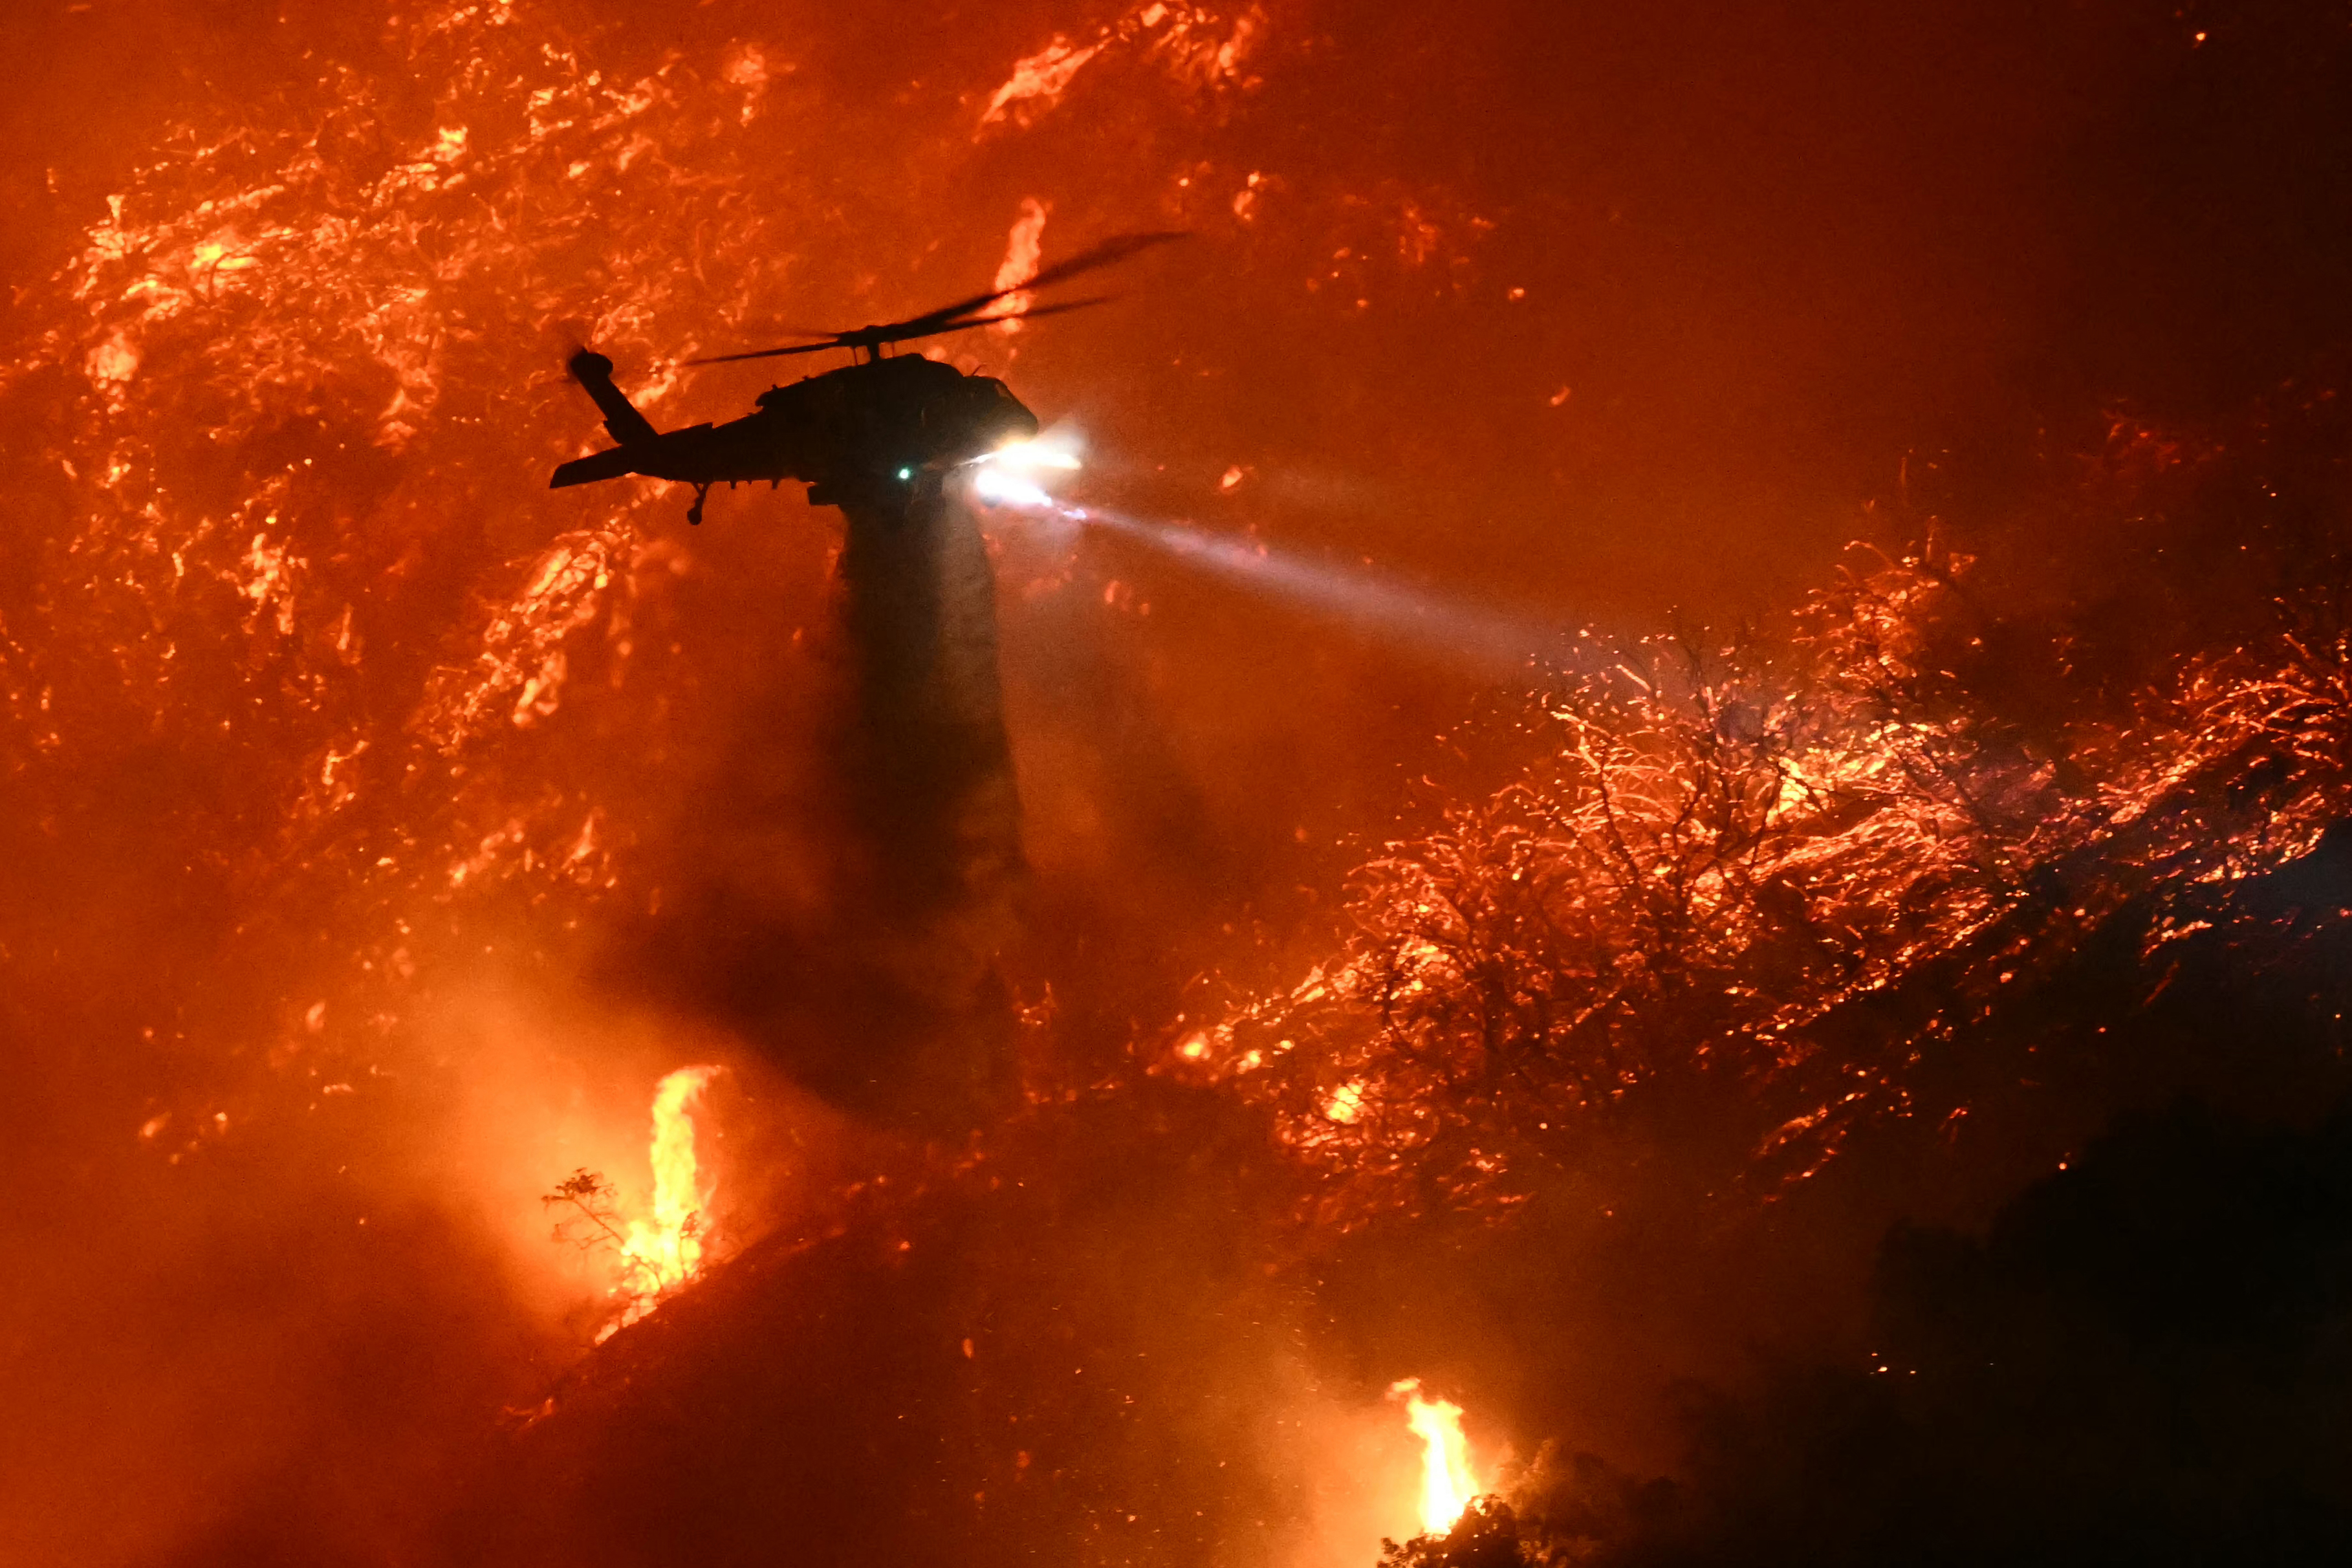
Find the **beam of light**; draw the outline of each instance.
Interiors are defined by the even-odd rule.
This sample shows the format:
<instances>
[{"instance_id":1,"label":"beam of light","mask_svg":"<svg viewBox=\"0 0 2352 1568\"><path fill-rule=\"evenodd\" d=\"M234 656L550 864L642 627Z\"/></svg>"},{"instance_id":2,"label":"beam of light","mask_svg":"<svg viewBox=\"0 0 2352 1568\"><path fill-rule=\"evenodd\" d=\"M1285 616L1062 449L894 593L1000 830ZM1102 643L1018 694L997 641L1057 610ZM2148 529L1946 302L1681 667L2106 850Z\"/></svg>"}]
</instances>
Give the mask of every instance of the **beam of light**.
<instances>
[{"instance_id":1,"label":"beam of light","mask_svg":"<svg viewBox=\"0 0 2352 1568\"><path fill-rule=\"evenodd\" d=\"M1418 1378L1406 1378L1391 1385L1390 1396L1405 1400L1410 1427L1423 1446L1419 1507L1422 1528L1426 1534L1443 1535L1452 1529L1476 1493L1465 1440L1461 1428L1462 1407L1448 1401L1424 1399Z\"/></svg>"},{"instance_id":2,"label":"beam of light","mask_svg":"<svg viewBox=\"0 0 2352 1568\"><path fill-rule=\"evenodd\" d=\"M1017 471L985 461L976 468L973 479L974 492L990 504L1024 509L1045 509L1054 506L1053 499L1031 479Z\"/></svg>"},{"instance_id":3,"label":"beam of light","mask_svg":"<svg viewBox=\"0 0 2352 1568\"><path fill-rule=\"evenodd\" d=\"M1043 484L1048 477L1079 469L1080 439L1073 429L1057 426L1029 440L1012 442L971 462L974 492L987 504L1029 512L1043 512L1056 504Z\"/></svg>"},{"instance_id":4,"label":"beam of light","mask_svg":"<svg viewBox=\"0 0 2352 1568\"><path fill-rule=\"evenodd\" d=\"M1075 471L1080 468L1084 441L1076 428L1065 421L1046 428L1031 439L1010 441L973 461L977 468L999 468L1027 472L1042 470Z\"/></svg>"},{"instance_id":5,"label":"beam of light","mask_svg":"<svg viewBox=\"0 0 2352 1568\"><path fill-rule=\"evenodd\" d=\"M1142 518L1098 507L1071 507L983 459L974 487L982 499L1051 526L1092 527L1112 531L1238 586L1284 598L1308 609L1475 667L1498 671L1559 667L1571 658L1575 639L1565 627L1497 612L1412 587L1376 572L1317 559L1249 539Z\"/></svg>"}]
</instances>

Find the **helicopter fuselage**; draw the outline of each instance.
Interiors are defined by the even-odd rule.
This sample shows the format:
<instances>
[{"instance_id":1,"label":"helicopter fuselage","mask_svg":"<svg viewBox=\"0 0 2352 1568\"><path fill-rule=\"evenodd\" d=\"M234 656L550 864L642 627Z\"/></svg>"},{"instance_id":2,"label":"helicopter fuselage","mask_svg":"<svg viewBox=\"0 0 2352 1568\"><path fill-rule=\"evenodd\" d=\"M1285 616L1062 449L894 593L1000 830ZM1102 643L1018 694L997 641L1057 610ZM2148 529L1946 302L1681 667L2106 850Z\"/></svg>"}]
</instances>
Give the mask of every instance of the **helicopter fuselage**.
<instances>
[{"instance_id":1,"label":"helicopter fuselage","mask_svg":"<svg viewBox=\"0 0 2352 1568\"><path fill-rule=\"evenodd\" d=\"M1002 383L918 354L877 357L761 393L754 413L735 420L657 432L613 385L610 360L586 350L573 356L570 368L598 405L618 446L559 466L550 482L554 489L635 474L694 485L699 493L717 484L807 482L812 505L887 500L924 479L1036 434L1037 419Z\"/></svg>"}]
</instances>

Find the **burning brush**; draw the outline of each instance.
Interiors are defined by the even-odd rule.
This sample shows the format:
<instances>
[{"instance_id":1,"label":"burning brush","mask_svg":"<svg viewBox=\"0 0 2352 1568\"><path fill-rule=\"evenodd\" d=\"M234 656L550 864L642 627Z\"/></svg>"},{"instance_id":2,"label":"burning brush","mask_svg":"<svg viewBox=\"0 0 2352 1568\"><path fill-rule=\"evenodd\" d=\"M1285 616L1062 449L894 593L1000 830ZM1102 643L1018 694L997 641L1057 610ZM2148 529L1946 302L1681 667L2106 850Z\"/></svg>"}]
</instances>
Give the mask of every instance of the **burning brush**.
<instances>
[{"instance_id":1,"label":"burning brush","mask_svg":"<svg viewBox=\"0 0 2352 1568\"><path fill-rule=\"evenodd\" d=\"M541 1197L545 1205L570 1211L555 1226L553 1238L610 1258L614 1279L608 1291L615 1313L597 1332L598 1342L646 1315L700 1273L712 1243L707 1215L714 1186L698 1159L693 1110L719 1068L705 1065L679 1068L660 1079L652 1105L653 1128L649 1156L655 1187L648 1215L630 1218L622 1213L619 1189L599 1173L581 1168Z\"/></svg>"}]
</instances>

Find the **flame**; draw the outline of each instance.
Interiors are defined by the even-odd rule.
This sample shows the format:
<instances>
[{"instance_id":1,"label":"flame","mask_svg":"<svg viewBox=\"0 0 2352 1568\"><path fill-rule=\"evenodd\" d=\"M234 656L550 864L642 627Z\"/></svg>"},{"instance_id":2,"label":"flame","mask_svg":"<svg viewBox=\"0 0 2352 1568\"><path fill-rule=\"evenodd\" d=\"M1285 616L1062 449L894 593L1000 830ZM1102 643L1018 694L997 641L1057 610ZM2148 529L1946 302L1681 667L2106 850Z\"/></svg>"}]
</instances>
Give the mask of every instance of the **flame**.
<instances>
[{"instance_id":1,"label":"flame","mask_svg":"<svg viewBox=\"0 0 2352 1568\"><path fill-rule=\"evenodd\" d=\"M1080 43L1057 33L1042 48L1015 61L1009 79L992 94L979 121L981 132L1008 120L1024 125L1057 106L1081 70L1107 51L1133 48L1153 61L1171 77L1198 88L1256 87L1257 79L1242 74L1268 21L1262 7L1253 5L1229 21L1181 0L1147 0L1099 30L1092 42Z\"/></svg>"},{"instance_id":2,"label":"flame","mask_svg":"<svg viewBox=\"0 0 2352 1568\"><path fill-rule=\"evenodd\" d=\"M719 1068L704 1064L677 1069L660 1079L652 1105L653 1136L649 1153L655 1184L651 1222L631 1220L624 1247L626 1269L636 1298L623 1323L643 1315L658 1298L698 1274L707 1248L703 1214L711 1195L698 1162L692 1107Z\"/></svg>"},{"instance_id":3,"label":"flame","mask_svg":"<svg viewBox=\"0 0 2352 1568\"><path fill-rule=\"evenodd\" d=\"M1409 1425L1423 1445L1420 1509L1422 1530L1427 1534L1443 1535L1452 1529L1478 1490L1471 1471L1466 1442L1460 1426L1463 1408L1448 1401L1424 1399L1418 1378L1405 1378L1391 1385L1391 1395L1406 1401Z\"/></svg>"},{"instance_id":4,"label":"flame","mask_svg":"<svg viewBox=\"0 0 2352 1568\"><path fill-rule=\"evenodd\" d=\"M1057 34L1044 48L1015 62L1011 77L993 94L980 121L982 127L1003 121L1013 107L1035 100L1045 109L1056 103L1081 69L1104 47L1100 42L1080 47Z\"/></svg>"},{"instance_id":5,"label":"flame","mask_svg":"<svg viewBox=\"0 0 2352 1568\"><path fill-rule=\"evenodd\" d=\"M1013 289L1036 275L1042 257L1042 234L1050 210L1047 205L1033 195L1022 199L1020 213L1009 233L1007 253L995 276L993 286L999 289ZM993 309L1003 312L1026 311L1034 302L1034 295L1026 290L1010 294ZM998 331L1008 335L1020 331L1022 324L1016 316L998 323Z\"/></svg>"}]
</instances>

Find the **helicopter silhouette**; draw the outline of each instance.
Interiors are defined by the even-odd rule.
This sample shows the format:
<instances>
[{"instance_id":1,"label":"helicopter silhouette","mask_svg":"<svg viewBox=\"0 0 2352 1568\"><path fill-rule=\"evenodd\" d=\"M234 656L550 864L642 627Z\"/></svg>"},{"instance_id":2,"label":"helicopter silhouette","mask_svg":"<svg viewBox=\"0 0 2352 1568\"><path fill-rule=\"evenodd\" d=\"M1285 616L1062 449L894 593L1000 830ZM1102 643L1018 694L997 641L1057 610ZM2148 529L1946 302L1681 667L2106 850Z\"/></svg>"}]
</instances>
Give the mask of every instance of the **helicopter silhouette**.
<instances>
[{"instance_id":1,"label":"helicopter silhouette","mask_svg":"<svg viewBox=\"0 0 2352 1568\"><path fill-rule=\"evenodd\" d=\"M1106 302L1103 296L1034 308L996 309L1007 300L1115 263L1142 249L1184 237L1180 230L1117 236L1017 284L974 296L903 321L812 337L814 341L684 362L698 366L846 349L859 356L853 364L761 393L754 413L726 423L658 431L615 385L611 359L583 346L566 366L594 401L616 446L557 467L549 488L564 488L635 473L696 487L687 521L699 524L709 489L720 483L793 480L809 484L809 504L893 508L904 505L928 479L1037 434L1037 418L996 378L966 373L920 354L892 355L891 345L1009 321L1062 313Z\"/></svg>"}]
</instances>

